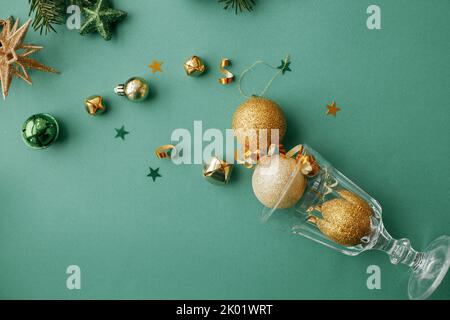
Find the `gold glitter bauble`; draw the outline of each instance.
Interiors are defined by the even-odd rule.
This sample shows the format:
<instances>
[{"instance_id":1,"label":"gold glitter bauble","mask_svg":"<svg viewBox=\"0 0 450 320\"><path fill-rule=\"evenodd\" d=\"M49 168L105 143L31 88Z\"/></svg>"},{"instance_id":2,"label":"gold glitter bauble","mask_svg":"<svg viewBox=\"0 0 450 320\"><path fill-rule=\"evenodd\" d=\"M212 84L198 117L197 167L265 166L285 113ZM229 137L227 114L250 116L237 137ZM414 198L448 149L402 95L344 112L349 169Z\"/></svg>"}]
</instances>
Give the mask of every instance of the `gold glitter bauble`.
<instances>
[{"instance_id":1,"label":"gold glitter bauble","mask_svg":"<svg viewBox=\"0 0 450 320\"><path fill-rule=\"evenodd\" d=\"M338 192L342 198L338 198L327 201L322 205L320 209L323 219L313 218L312 220L317 226L321 232L335 242L344 246L354 246L362 243L362 238L370 235L371 231L371 226L370 219L372 211L368 203L350 191L342 190Z\"/></svg>"},{"instance_id":2,"label":"gold glitter bauble","mask_svg":"<svg viewBox=\"0 0 450 320\"><path fill-rule=\"evenodd\" d=\"M269 208L274 208L282 195L293 174L297 171L295 177L292 182L282 201L280 203L277 208L282 209L289 208L293 206L299 201L303 194L306 186L306 179L298 168L296 160L291 158L287 158L282 155L274 155L272 156L266 156L261 158L253 174L252 183L253 191L260 202Z\"/></svg>"},{"instance_id":3,"label":"gold glitter bauble","mask_svg":"<svg viewBox=\"0 0 450 320\"><path fill-rule=\"evenodd\" d=\"M273 141L273 143L278 144L282 141L286 132L286 120L280 107L274 102L266 98L254 96L249 99L237 108L233 116L232 127L239 143L246 148L244 150L250 150L251 143L259 149L259 141L260 130L266 129L267 131L262 133L267 136L267 145L264 147L268 148L272 144L271 137L271 129L278 129L279 141Z\"/></svg>"}]
</instances>

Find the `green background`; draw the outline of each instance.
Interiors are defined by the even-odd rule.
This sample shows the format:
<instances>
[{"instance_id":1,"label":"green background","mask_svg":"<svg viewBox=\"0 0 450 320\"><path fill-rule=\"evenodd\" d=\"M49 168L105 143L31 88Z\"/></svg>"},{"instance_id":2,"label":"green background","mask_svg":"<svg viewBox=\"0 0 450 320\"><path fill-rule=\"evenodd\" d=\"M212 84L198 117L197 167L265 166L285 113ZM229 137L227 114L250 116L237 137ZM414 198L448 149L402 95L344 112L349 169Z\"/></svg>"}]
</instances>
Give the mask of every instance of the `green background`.
<instances>
[{"instance_id":1,"label":"green background","mask_svg":"<svg viewBox=\"0 0 450 320\"><path fill-rule=\"evenodd\" d=\"M220 58L231 58L236 75L259 58L276 65L289 52L292 56L292 72L276 80L267 96L281 104L288 119L287 146L307 142L382 204L385 224L394 237L408 237L418 251L441 234L450 234L449 195L450 45L449 0L378 0L382 13L382 30L372 32L366 28L366 8L374 1L356 0L307 0L259 1L254 13L237 15L222 10L215 0L115 0L115 7L129 12L128 18L117 27L112 41L106 42L97 35L83 37L61 26L58 33L45 36L30 30L26 42L43 45L45 49L34 56L63 72L59 76L32 71L33 87L15 79L7 102L0 101L0 298L33 298L89 299L93 298L182 299L297 299L301 298L374 299L407 299L408 268L390 265L388 257L382 252L370 252L351 258L258 220L262 208L251 191L251 171L238 167L229 186L219 188L203 181L199 165L177 166L154 157L154 148L169 142L172 131L177 128L193 129L193 120L202 120L204 128L229 128L234 109L245 100L239 94L236 83L227 87L218 84ZM63 127L59 143L44 151L29 150L21 140L20 127L28 115L45 111L55 115ZM113 94L114 86L135 75L148 77L154 93L146 103L135 105ZM201 56L209 65L209 72L201 78L188 78L184 73L182 63L193 54ZM104 95L110 111L100 117L90 118L84 110L83 98L95 94ZM0 0L1 16L27 17L28 1ZM69 291L65 286L67 265L80 265L82 272L82 290ZM246 79L246 90L260 90L273 72L260 67ZM376 263L382 270L382 290L368 290L366 268ZM336 118L326 116L326 104L335 100L342 109ZM449 276L432 298L449 299ZM164 61L162 74L152 75L148 65L154 59ZM115 129L124 125L130 133L124 142L115 138ZM163 177L154 182L147 176L149 166L159 168Z\"/></svg>"}]
</instances>

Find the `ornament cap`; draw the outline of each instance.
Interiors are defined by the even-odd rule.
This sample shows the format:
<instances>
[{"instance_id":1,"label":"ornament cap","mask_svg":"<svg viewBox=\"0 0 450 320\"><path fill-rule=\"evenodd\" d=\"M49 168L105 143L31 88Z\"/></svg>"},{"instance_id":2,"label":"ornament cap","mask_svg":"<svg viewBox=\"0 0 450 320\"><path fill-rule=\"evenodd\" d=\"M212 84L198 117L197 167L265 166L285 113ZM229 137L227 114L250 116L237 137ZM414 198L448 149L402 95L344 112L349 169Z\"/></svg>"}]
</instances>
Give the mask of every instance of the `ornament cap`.
<instances>
[{"instance_id":1,"label":"ornament cap","mask_svg":"<svg viewBox=\"0 0 450 320\"><path fill-rule=\"evenodd\" d=\"M125 84L121 84L117 85L114 89L115 94L119 95L120 96L125 96Z\"/></svg>"}]
</instances>

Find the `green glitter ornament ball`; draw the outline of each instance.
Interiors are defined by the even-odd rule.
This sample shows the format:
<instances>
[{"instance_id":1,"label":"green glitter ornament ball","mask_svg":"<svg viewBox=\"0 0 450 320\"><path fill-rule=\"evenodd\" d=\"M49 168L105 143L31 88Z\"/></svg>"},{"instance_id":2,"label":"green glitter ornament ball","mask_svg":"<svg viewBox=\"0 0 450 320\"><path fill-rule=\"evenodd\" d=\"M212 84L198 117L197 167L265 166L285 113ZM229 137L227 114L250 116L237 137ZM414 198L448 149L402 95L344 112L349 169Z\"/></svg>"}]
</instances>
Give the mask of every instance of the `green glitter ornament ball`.
<instances>
[{"instance_id":1,"label":"green glitter ornament ball","mask_svg":"<svg viewBox=\"0 0 450 320\"><path fill-rule=\"evenodd\" d=\"M32 116L26 120L22 127L22 137L25 144L31 148L36 149L43 149L47 148L56 141L59 135L59 125L56 119L52 115L48 114L37 114Z\"/></svg>"}]
</instances>

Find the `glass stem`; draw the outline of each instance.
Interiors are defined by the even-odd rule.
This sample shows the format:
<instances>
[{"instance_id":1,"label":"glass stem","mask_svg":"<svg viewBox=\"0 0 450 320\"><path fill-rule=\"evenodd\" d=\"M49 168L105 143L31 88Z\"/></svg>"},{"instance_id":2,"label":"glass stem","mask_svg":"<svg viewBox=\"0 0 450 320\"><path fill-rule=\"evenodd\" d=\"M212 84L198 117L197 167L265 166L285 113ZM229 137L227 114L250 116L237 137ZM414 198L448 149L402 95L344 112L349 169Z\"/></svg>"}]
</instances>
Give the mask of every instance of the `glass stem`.
<instances>
[{"instance_id":1,"label":"glass stem","mask_svg":"<svg viewBox=\"0 0 450 320\"><path fill-rule=\"evenodd\" d=\"M418 252L412 248L409 239L403 239L397 240L392 237L382 225L379 236L376 243L373 248L374 249L380 250L385 252L389 255L391 263L396 265L400 263L404 264L410 267L414 270L420 268L424 261L423 256L425 255L421 252Z\"/></svg>"}]
</instances>

